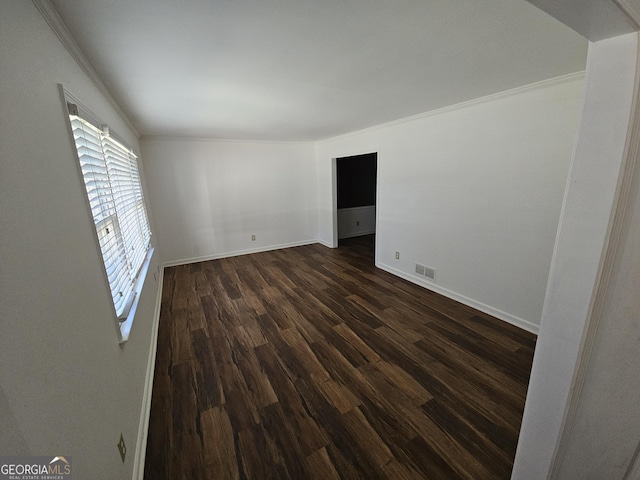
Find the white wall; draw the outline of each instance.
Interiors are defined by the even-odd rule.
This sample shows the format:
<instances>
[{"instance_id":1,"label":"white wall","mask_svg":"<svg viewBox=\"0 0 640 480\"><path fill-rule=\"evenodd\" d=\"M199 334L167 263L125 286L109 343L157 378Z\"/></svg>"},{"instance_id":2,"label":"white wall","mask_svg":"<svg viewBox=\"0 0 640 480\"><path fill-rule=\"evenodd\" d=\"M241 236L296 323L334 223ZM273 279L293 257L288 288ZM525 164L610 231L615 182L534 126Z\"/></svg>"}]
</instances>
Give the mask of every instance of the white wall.
<instances>
[{"instance_id":1,"label":"white wall","mask_svg":"<svg viewBox=\"0 0 640 480\"><path fill-rule=\"evenodd\" d=\"M631 34L590 44L585 85L585 100L578 141L568 182L547 290L512 479L548 479L564 425L564 416L571 402L577 363L585 340L585 334L592 312L594 293L600 280L603 253L606 249L623 161L636 74L637 34ZM606 430L600 430L602 419L594 417L588 420L592 428L587 431L594 439L583 438L579 443L585 450L575 461L593 455L586 467L599 463L608 468L637 444L626 445L617 438L606 435L615 424L608 425ZM621 398L614 400L626 387L623 381L614 388L601 391L607 401L602 406L621 422L638 422L636 395L634 408L619 412L615 410L616 402L625 402ZM617 312L612 304L610 312L604 312L616 325L611 327L618 330L615 341L637 332L637 311ZM637 304L637 278L625 288L610 293L630 307ZM620 364L621 372L616 368L599 372L619 381L629 366ZM637 265L615 271L615 277L637 273ZM558 478L620 478L610 474L585 476L578 475ZM605 444L610 439L613 443L605 451L592 446ZM619 346L628 353L629 345L623 341ZM611 457L611 449L620 451ZM631 370L636 378L638 370ZM615 342L609 348L616 349Z\"/></svg>"},{"instance_id":2,"label":"white wall","mask_svg":"<svg viewBox=\"0 0 640 480\"><path fill-rule=\"evenodd\" d=\"M112 479L132 476L158 286L151 275L144 288L129 341L120 347L101 259L83 185L57 84L62 83L127 141L137 147L136 136L78 66L31 3L23 0L3 0L0 4L0 223L0 238L0 420L0 452L4 455L65 455L73 458L73 478ZM116 445L122 432L129 450L125 464L121 462ZM155 258L151 271L158 265Z\"/></svg>"},{"instance_id":3,"label":"white wall","mask_svg":"<svg viewBox=\"0 0 640 480\"><path fill-rule=\"evenodd\" d=\"M375 233L376 221L376 209L374 204L369 206L343 208L337 210L338 236L340 239L370 234Z\"/></svg>"},{"instance_id":4,"label":"white wall","mask_svg":"<svg viewBox=\"0 0 640 480\"><path fill-rule=\"evenodd\" d=\"M314 242L317 238L315 164L313 145L308 143L275 143L155 138L142 138L142 150L148 182L151 207L155 214L157 231L164 258L170 264ZM257 240L250 240L253 234Z\"/></svg>"},{"instance_id":5,"label":"white wall","mask_svg":"<svg viewBox=\"0 0 640 480\"><path fill-rule=\"evenodd\" d=\"M577 75L536 85L399 122L320 142L317 147L319 238L324 243L334 245L333 158L378 151L377 244L377 265L426 286L414 272L416 262L438 269L438 285L433 288L533 331L538 328L566 178L574 142L582 96L582 75ZM400 261L393 258L396 251L400 251Z\"/></svg>"}]
</instances>

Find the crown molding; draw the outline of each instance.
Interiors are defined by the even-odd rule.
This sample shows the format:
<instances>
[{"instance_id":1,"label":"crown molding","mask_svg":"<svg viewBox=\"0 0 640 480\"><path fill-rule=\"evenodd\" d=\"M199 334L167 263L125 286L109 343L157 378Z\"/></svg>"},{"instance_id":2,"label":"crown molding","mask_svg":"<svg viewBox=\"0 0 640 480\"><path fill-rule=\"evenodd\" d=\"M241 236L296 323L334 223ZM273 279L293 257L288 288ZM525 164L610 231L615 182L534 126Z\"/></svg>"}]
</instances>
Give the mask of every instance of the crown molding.
<instances>
[{"instance_id":1,"label":"crown molding","mask_svg":"<svg viewBox=\"0 0 640 480\"><path fill-rule=\"evenodd\" d=\"M56 10L51 4L49 0L31 0L43 18L78 65L121 117L136 136L139 139L140 133L135 127L126 113L111 93L98 74L71 34Z\"/></svg>"},{"instance_id":2,"label":"crown molding","mask_svg":"<svg viewBox=\"0 0 640 480\"><path fill-rule=\"evenodd\" d=\"M640 3L636 0L613 0L614 4L616 4L620 10L622 10L629 19L633 24L637 30L640 29Z\"/></svg>"},{"instance_id":3,"label":"crown molding","mask_svg":"<svg viewBox=\"0 0 640 480\"><path fill-rule=\"evenodd\" d=\"M341 139L403 124L446 113L452 111L465 108L495 100L516 95L541 88L543 88L570 82L576 80L584 79L585 75L585 70L576 72L544 80L477 98L410 116L344 134L331 137L316 141L316 143Z\"/></svg>"},{"instance_id":4,"label":"crown molding","mask_svg":"<svg viewBox=\"0 0 640 480\"><path fill-rule=\"evenodd\" d=\"M312 146L316 143L312 140L277 140L259 139L225 138L207 137L191 136L169 135L142 135L139 140L143 141L147 140L152 141L176 141L189 142L212 143L245 144L260 144L275 145Z\"/></svg>"}]
</instances>

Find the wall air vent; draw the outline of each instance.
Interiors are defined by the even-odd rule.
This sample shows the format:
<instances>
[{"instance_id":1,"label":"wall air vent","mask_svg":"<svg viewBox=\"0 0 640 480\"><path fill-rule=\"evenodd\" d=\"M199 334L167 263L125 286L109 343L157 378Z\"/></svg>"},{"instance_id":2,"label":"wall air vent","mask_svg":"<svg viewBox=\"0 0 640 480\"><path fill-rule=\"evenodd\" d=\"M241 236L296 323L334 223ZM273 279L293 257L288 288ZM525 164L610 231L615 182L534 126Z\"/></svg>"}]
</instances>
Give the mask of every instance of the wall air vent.
<instances>
[{"instance_id":1,"label":"wall air vent","mask_svg":"<svg viewBox=\"0 0 640 480\"><path fill-rule=\"evenodd\" d=\"M435 281L436 271L434 268L429 267L425 267L424 270L424 276L428 278Z\"/></svg>"},{"instance_id":2,"label":"wall air vent","mask_svg":"<svg viewBox=\"0 0 640 480\"><path fill-rule=\"evenodd\" d=\"M433 281L435 281L436 275L436 269L419 264L416 264L415 268L415 272L420 275L425 277Z\"/></svg>"}]
</instances>

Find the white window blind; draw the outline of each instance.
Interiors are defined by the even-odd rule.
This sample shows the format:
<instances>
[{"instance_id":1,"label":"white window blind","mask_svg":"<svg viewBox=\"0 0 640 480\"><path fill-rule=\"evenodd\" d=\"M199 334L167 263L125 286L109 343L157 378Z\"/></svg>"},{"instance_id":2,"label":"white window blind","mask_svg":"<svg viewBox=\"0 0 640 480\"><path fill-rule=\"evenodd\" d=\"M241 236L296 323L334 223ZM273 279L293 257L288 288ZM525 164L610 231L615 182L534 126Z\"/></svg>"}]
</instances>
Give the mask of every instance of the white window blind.
<instances>
[{"instance_id":1,"label":"white window blind","mask_svg":"<svg viewBox=\"0 0 640 480\"><path fill-rule=\"evenodd\" d=\"M116 315L121 320L125 320L135 296L136 280L149 250L151 235L143 197L136 157L133 152L111 137L107 127L99 128L74 113L69 116L79 160L110 288ZM70 113L78 110L70 106Z\"/></svg>"}]
</instances>

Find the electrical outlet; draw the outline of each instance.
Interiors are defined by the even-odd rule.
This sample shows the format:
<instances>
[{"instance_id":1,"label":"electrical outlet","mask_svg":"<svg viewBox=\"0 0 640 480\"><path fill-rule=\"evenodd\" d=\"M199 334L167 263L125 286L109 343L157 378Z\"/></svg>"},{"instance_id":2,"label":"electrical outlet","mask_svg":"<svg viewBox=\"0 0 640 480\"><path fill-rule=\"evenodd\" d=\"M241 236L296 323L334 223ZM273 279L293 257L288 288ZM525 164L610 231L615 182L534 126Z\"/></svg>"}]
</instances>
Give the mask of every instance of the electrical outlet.
<instances>
[{"instance_id":1,"label":"electrical outlet","mask_svg":"<svg viewBox=\"0 0 640 480\"><path fill-rule=\"evenodd\" d=\"M125 462L126 452L126 447L124 439L122 433L121 434L120 439L117 445L123 464Z\"/></svg>"},{"instance_id":2,"label":"electrical outlet","mask_svg":"<svg viewBox=\"0 0 640 480\"><path fill-rule=\"evenodd\" d=\"M252 241L255 241L256 240L256 236L254 235L252 235L251 238Z\"/></svg>"},{"instance_id":3,"label":"electrical outlet","mask_svg":"<svg viewBox=\"0 0 640 480\"><path fill-rule=\"evenodd\" d=\"M397 250L395 253L395 259L398 260L400 259L400 254Z\"/></svg>"}]
</instances>

